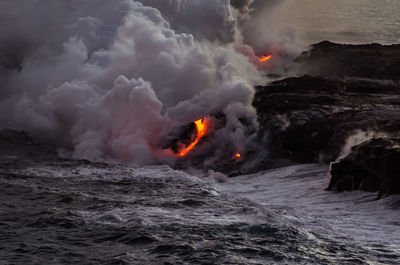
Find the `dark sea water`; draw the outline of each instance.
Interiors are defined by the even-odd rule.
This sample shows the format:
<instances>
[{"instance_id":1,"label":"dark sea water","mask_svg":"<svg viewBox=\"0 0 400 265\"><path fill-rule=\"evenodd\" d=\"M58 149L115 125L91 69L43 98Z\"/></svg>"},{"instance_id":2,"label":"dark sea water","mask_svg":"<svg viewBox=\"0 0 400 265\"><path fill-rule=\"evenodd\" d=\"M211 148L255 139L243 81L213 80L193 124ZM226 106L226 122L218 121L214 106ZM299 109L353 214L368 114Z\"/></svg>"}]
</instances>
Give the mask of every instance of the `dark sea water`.
<instances>
[{"instance_id":1,"label":"dark sea water","mask_svg":"<svg viewBox=\"0 0 400 265\"><path fill-rule=\"evenodd\" d=\"M291 166L228 179L218 174L212 174L208 177L174 170L167 166L137 167L129 165L95 164L82 161L61 160L50 162L37 162L25 168L17 169L0 169L0 264L206 264L400 264L400 196L392 196L377 200L377 193L356 192L334 193L323 190L328 186L328 166L313 164ZM400 0L297 0L287 2L276 11L277 20L297 28L300 39L310 43L327 39L338 42L361 43L369 42L400 43ZM17 160L18 156L0 159Z\"/></svg>"},{"instance_id":2,"label":"dark sea water","mask_svg":"<svg viewBox=\"0 0 400 265\"><path fill-rule=\"evenodd\" d=\"M0 177L1 194L0 203L0 264L398 264L400 257L400 198L394 196L375 201L376 194L360 192L336 194L324 190L328 183L327 167L313 164L293 166L227 179L218 174L212 174L207 178L173 170L165 165L141 168L125 165L91 164L83 162L60 161L48 163L41 162L21 170L2 170Z\"/></svg>"}]
</instances>

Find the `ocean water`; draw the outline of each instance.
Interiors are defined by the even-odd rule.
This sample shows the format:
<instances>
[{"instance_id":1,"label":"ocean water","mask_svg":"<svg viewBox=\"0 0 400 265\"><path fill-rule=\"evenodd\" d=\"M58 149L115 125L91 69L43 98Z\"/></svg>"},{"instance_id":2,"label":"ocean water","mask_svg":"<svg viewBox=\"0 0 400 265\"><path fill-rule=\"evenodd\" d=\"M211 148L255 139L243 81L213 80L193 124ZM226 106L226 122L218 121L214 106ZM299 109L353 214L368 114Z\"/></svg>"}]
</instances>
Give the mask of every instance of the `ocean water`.
<instances>
[{"instance_id":1,"label":"ocean water","mask_svg":"<svg viewBox=\"0 0 400 265\"><path fill-rule=\"evenodd\" d=\"M277 8L275 17L277 21L282 21L285 25L289 25L297 30L298 36L301 40L307 43L313 43L325 40L329 40L342 43L369 43L374 42L386 44L400 43L400 1L396 0L312 0L286 0Z\"/></svg>"},{"instance_id":2,"label":"ocean water","mask_svg":"<svg viewBox=\"0 0 400 265\"><path fill-rule=\"evenodd\" d=\"M395 196L377 200L374 193L355 192L339 194L323 191L328 183L327 166L313 164L291 166L228 179L216 174L207 177L174 170L166 166L138 167L123 165L93 164L76 161L63 161L48 163L38 163L27 168L0 172L0 258L0 264L397 264L400 259L400 198Z\"/></svg>"},{"instance_id":3,"label":"ocean water","mask_svg":"<svg viewBox=\"0 0 400 265\"><path fill-rule=\"evenodd\" d=\"M290 166L232 178L216 174L207 177L201 174L195 174L174 170L167 166L136 167L131 165L95 164L82 161L61 161L55 162L38 162L24 169L0 169L0 264L208 264L400 264L400 196L391 196L378 200L376 193L357 192L333 193L325 190L329 182L327 165L310 164ZM400 0L287 0L274 11L276 17L283 25L295 28L299 39L310 44L323 40L351 43L379 42L387 44L400 42Z\"/></svg>"}]
</instances>

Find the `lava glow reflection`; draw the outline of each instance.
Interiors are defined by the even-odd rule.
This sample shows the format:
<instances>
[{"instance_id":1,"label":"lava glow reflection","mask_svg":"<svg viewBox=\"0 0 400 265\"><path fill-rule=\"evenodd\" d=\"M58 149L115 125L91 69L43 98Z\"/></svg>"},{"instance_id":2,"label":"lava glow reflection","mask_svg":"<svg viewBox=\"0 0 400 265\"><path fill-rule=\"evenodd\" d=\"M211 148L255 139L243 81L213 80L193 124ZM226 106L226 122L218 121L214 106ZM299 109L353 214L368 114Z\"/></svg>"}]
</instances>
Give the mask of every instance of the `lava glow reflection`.
<instances>
[{"instance_id":1,"label":"lava glow reflection","mask_svg":"<svg viewBox=\"0 0 400 265\"><path fill-rule=\"evenodd\" d=\"M196 126L197 132L196 138L187 146L183 148L180 150L179 151L177 155L180 156L184 156L196 146L201 138L206 134L208 128L209 122L210 121L206 118L202 118L204 119L200 119L194 122Z\"/></svg>"}]
</instances>

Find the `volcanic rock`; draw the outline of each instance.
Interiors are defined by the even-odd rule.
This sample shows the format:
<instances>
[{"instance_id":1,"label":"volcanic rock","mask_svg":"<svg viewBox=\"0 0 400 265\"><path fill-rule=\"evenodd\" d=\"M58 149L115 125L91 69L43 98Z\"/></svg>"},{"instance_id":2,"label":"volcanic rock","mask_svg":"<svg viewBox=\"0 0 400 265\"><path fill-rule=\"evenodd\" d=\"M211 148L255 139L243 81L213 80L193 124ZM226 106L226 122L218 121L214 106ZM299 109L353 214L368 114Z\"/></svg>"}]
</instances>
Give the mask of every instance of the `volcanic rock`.
<instances>
[{"instance_id":1,"label":"volcanic rock","mask_svg":"<svg viewBox=\"0 0 400 265\"><path fill-rule=\"evenodd\" d=\"M196 131L196 126L194 122L190 122L178 127L171 131L163 141L165 143L161 143L161 146L163 146L163 149L171 149L175 154L179 153L180 144L189 145L191 141L193 141L194 136Z\"/></svg>"},{"instance_id":2,"label":"volcanic rock","mask_svg":"<svg viewBox=\"0 0 400 265\"><path fill-rule=\"evenodd\" d=\"M266 146L274 158L287 158L295 162L309 163L337 161L341 157L346 157L333 165L331 172L332 178L328 190L341 191L350 190L379 191L381 195L400 193L399 175L400 103L400 45L382 45L378 44L356 45L342 45L326 41L313 45L309 51L303 53L296 61L303 76L291 77L273 82L263 87L257 87L253 103L258 115L261 132L270 139ZM364 135L366 139L358 139L354 144L351 139L359 135ZM356 145L353 149L349 149L352 145ZM345 150L351 152L345 154Z\"/></svg>"},{"instance_id":3,"label":"volcanic rock","mask_svg":"<svg viewBox=\"0 0 400 265\"><path fill-rule=\"evenodd\" d=\"M361 190L371 192L375 192L379 191L380 195L389 194L400 194L400 139L394 139L390 140L384 139L373 139L354 147L348 156L336 163L332 164L330 173L331 179L328 190L340 192L344 191Z\"/></svg>"},{"instance_id":4,"label":"volcanic rock","mask_svg":"<svg viewBox=\"0 0 400 265\"><path fill-rule=\"evenodd\" d=\"M354 45L338 44L326 41L312 45L311 50L302 53L300 57L296 60L300 67L302 73L314 75L341 77L358 77L380 79L400 80L400 44L394 45L369 44L361 45Z\"/></svg>"},{"instance_id":5,"label":"volcanic rock","mask_svg":"<svg viewBox=\"0 0 400 265\"><path fill-rule=\"evenodd\" d=\"M257 112L262 131L269 135L269 143L267 147L274 153L298 162L327 162L335 161L341 152L347 138L357 131L371 131L377 133L383 133L391 137L397 137L400 132L400 83L393 81L388 81L352 78L336 78L303 76L289 78L271 83L264 87L258 87L253 101L253 105Z\"/></svg>"}]
</instances>

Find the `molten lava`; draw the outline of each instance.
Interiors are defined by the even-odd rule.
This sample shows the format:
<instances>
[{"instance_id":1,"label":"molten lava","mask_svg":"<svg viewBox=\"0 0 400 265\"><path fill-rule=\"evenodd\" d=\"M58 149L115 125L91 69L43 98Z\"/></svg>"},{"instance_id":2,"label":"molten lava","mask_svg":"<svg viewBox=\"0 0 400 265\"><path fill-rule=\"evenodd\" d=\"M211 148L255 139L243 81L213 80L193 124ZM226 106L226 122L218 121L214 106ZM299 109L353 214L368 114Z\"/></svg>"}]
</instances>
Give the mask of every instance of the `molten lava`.
<instances>
[{"instance_id":1,"label":"molten lava","mask_svg":"<svg viewBox=\"0 0 400 265\"><path fill-rule=\"evenodd\" d=\"M269 56L264 56L260 57L259 61L261 62L265 62L272 58L272 55L267 55Z\"/></svg>"},{"instance_id":2,"label":"molten lava","mask_svg":"<svg viewBox=\"0 0 400 265\"><path fill-rule=\"evenodd\" d=\"M241 154L240 153L236 153L234 156L235 159L240 159L241 158Z\"/></svg>"},{"instance_id":3,"label":"molten lava","mask_svg":"<svg viewBox=\"0 0 400 265\"><path fill-rule=\"evenodd\" d=\"M194 122L196 126L197 132L196 138L188 145L180 150L179 151L177 155L178 156L184 156L196 146L199 141L206 133L208 128L209 122L207 118L202 118L204 119L200 119Z\"/></svg>"}]
</instances>

